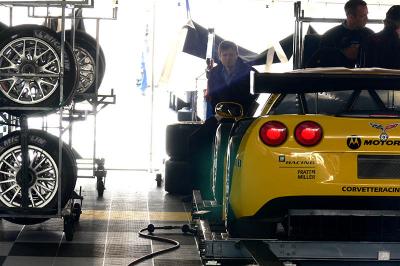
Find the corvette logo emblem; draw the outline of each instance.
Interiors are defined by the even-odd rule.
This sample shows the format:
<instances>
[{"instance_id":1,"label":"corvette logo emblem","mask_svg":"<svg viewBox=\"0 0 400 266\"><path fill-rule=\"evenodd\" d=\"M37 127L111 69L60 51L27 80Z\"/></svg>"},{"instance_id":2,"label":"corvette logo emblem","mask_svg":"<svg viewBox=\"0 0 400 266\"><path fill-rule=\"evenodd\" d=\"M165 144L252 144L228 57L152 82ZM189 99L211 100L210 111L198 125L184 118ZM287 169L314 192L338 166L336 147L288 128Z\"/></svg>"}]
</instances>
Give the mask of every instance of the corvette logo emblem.
<instances>
[{"instance_id":1,"label":"corvette logo emblem","mask_svg":"<svg viewBox=\"0 0 400 266\"><path fill-rule=\"evenodd\" d=\"M362 143L362 142L361 138L355 135L353 135L347 138L347 146L351 149L355 150L359 148L360 148L360 147Z\"/></svg>"},{"instance_id":2,"label":"corvette logo emblem","mask_svg":"<svg viewBox=\"0 0 400 266\"><path fill-rule=\"evenodd\" d=\"M370 121L369 125L374 128L379 129L382 131L382 132L379 137L381 141L387 141L389 137L389 136L386 131L392 129L392 128L396 128L400 123L394 123L384 126L380 124L371 122Z\"/></svg>"}]
</instances>

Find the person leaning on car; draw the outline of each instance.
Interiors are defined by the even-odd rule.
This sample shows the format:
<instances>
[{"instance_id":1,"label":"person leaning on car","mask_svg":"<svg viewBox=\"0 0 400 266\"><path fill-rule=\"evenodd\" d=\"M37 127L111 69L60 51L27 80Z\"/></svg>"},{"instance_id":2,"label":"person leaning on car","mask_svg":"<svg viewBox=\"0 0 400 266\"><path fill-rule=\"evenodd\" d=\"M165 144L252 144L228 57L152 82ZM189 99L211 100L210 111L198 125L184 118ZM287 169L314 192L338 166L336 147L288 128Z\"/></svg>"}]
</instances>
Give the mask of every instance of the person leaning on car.
<instances>
[{"instance_id":1,"label":"person leaning on car","mask_svg":"<svg viewBox=\"0 0 400 266\"><path fill-rule=\"evenodd\" d=\"M248 114L252 105L255 100L255 96L250 93L250 71L255 71L255 69L243 62L238 53L238 47L234 42L228 41L222 41L218 47L218 55L221 63L216 66L211 68L207 76L208 78L206 94L206 100L210 103L212 116L215 114L215 107L218 102L235 102L241 104L243 108L244 114Z\"/></svg>"},{"instance_id":2,"label":"person leaning on car","mask_svg":"<svg viewBox=\"0 0 400 266\"><path fill-rule=\"evenodd\" d=\"M215 106L220 102L235 102L241 104L243 108L243 113L245 116L251 114L255 105L255 101L256 97L250 93L250 70L256 70L244 63L239 57L237 45L230 41L222 41L218 48L218 52L220 63L216 66L211 68L207 76L208 80L206 94L206 98L212 109L209 115L200 128L193 132L189 139L189 148L191 152L191 169L193 169L194 183L194 188L198 189L202 192L202 196L208 200L211 196L211 180L212 154L214 138L219 124L219 117L215 115Z\"/></svg>"},{"instance_id":3,"label":"person leaning on car","mask_svg":"<svg viewBox=\"0 0 400 266\"><path fill-rule=\"evenodd\" d=\"M368 8L366 2L362 0L350 0L345 4L344 8L346 15L346 20L341 24L329 30L324 34L322 35L319 50L314 54L310 60L309 67L338 67L340 66L352 68L360 66L360 53L368 37L373 34L373 31L365 26L368 19Z\"/></svg>"},{"instance_id":4,"label":"person leaning on car","mask_svg":"<svg viewBox=\"0 0 400 266\"><path fill-rule=\"evenodd\" d=\"M364 52L363 51L364 59L363 57L364 62L363 66L368 67L377 67L395 69L400 69L400 5L394 5L387 11L386 16L384 20L384 29L377 33L370 36L367 41Z\"/></svg>"}]
</instances>

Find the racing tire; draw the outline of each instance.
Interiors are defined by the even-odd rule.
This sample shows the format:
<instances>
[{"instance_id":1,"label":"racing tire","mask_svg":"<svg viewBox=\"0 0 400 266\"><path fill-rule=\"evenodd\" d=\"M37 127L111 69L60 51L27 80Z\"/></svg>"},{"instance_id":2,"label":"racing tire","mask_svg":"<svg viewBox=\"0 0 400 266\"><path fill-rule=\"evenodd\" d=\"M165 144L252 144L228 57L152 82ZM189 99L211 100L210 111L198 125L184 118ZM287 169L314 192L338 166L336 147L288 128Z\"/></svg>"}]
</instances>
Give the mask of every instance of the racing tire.
<instances>
[{"instance_id":1,"label":"racing tire","mask_svg":"<svg viewBox=\"0 0 400 266\"><path fill-rule=\"evenodd\" d=\"M196 151L190 151L189 142L191 136L193 132L197 130L203 124L194 122L190 123L177 123L168 125L166 129L166 151L167 155L174 159L179 160L184 160L188 158L192 152Z\"/></svg>"},{"instance_id":2,"label":"racing tire","mask_svg":"<svg viewBox=\"0 0 400 266\"><path fill-rule=\"evenodd\" d=\"M60 103L60 96L61 92L60 83L61 59L61 43L56 33L46 27L37 25L31 25L27 24L8 28L0 33L0 67L6 73L12 76L0 76L0 93L2 97L0 100L0 106L12 107L7 112L12 115L19 116L22 114L35 114L44 115L56 111L56 108L69 104L72 100L77 84L78 71L74 55L69 45L65 45L64 54L63 99ZM22 74L33 75L28 77L14 76L11 74ZM38 107L54 108L53 110L47 109L38 111ZM51 74L56 76L49 76Z\"/></svg>"},{"instance_id":3,"label":"racing tire","mask_svg":"<svg viewBox=\"0 0 400 266\"><path fill-rule=\"evenodd\" d=\"M30 162L28 169L28 207L33 209L34 214L41 213L39 209L45 209L44 214L53 214L57 212L58 202L58 183L60 180L58 165L59 161L59 139L51 134L40 130L30 129L28 132L28 151ZM22 183L21 164L21 131L15 131L0 139L0 206L12 209L17 211L22 205L22 196L21 189L24 184ZM70 198L75 186L77 178L77 168L75 158L71 149L64 143L62 149L61 207L64 207ZM26 218L22 217L10 218L4 218L4 219L16 224L35 224L48 220L48 218Z\"/></svg>"},{"instance_id":4,"label":"racing tire","mask_svg":"<svg viewBox=\"0 0 400 266\"><path fill-rule=\"evenodd\" d=\"M82 101L86 99L82 94L93 94L97 92L100 86L104 76L106 67L106 62L104 53L101 47L99 47L98 68L97 85L96 82L96 50L97 42L92 36L87 33L83 31L75 30L75 39L74 54L78 63L79 67L78 78L79 82L78 83L77 92L74 98L76 102ZM65 35L66 40L72 47L72 34L71 30L66 30Z\"/></svg>"},{"instance_id":5,"label":"racing tire","mask_svg":"<svg viewBox=\"0 0 400 266\"><path fill-rule=\"evenodd\" d=\"M193 188L193 183L191 179L190 172L190 166L189 162L170 159L165 162L165 188L164 186L165 191L172 194L176 194L185 195L190 194Z\"/></svg>"},{"instance_id":6,"label":"racing tire","mask_svg":"<svg viewBox=\"0 0 400 266\"><path fill-rule=\"evenodd\" d=\"M233 122L222 122L217 129L213 147L213 159L212 172L211 176L212 192L214 198L219 204L223 204L223 193L224 173L225 169L226 161L225 159L229 140L230 132L233 126Z\"/></svg>"}]
</instances>

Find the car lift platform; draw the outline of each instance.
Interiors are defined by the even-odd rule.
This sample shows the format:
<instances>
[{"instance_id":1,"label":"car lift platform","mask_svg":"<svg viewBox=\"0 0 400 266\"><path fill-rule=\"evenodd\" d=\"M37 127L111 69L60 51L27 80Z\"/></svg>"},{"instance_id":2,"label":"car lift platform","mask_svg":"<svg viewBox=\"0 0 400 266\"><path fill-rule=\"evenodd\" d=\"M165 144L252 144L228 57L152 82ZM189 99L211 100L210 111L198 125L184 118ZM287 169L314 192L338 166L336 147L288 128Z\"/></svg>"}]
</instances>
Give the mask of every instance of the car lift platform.
<instances>
[{"instance_id":1,"label":"car lift platform","mask_svg":"<svg viewBox=\"0 0 400 266\"><path fill-rule=\"evenodd\" d=\"M202 261L206 265L230 264L233 263L237 265L249 263L255 263L259 265L278 266L321 265L338 266L349 265L368 266L377 265L381 266L386 265L400 265L400 242L359 242L337 241L294 241L288 240L266 239L230 238L223 225L214 223L213 217L211 214L213 208L217 208L218 212L221 210L214 202L203 200L199 191L193 191L193 221L197 230L197 237L198 245ZM203 217L209 217L204 220Z\"/></svg>"}]
</instances>

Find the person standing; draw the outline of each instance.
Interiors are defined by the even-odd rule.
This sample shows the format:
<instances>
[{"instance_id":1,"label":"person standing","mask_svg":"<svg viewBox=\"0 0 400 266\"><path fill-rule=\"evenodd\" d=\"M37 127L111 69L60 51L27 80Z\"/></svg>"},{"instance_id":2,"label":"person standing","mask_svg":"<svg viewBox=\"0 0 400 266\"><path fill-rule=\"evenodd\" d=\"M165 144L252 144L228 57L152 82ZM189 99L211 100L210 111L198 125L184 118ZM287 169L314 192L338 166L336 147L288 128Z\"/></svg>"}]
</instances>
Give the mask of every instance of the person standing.
<instances>
[{"instance_id":1,"label":"person standing","mask_svg":"<svg viewBox=\"0 0 400 266\"><path fill-rule=\"evenodd\" d=\"M235 102L242 105L244 114L248 114L252 105L255 100L255 96L250 93L250 71L255 71L255 69L243 62L238 53L238 46L234 43L230 41L222 41L218 47L218 54L220 62L221 63L209 70L206 94L206 100L211 104L211 114L215 115L215 107L218 102Z\"/></svg>"},{"instance_id":2,"label":"person standing","mask_svg":"<svg viewBox=\"0 0 400 266\"><path fill-rule=\"evenodd\" d=\"M312 58L310 59L312 67L326 67L331 66L338 67L340 66L352 68L360 66L360 55L367 38L374 33L371 29L367 28L366 24L368 20L368 8L366 2L362 0L350 0L345 3L344 9L346 14L346 20L339 25L334 27L321 36L320 48Z\"/></svg>"},{"instance_id":3,"label":"person standing","mask_svg":"<svg viewBox=\"0 0 400 266\"><path fill-rule=\"evenodd\" d=\"M218 117L215 113L215 107L220 102L234 102L242 105L244 116L250 115L255 104L256 97L250 93L250 71L255 70L250 66L244 63L239 57L237 45L230 41L222 41L218 47L218 54L220 62L215 66L211 67L207 74L208 80L205 98L211 107L209 115L202 125L197 130L193 132L189 138L189 148L191 152L191 168L193 172L194 188L200 190L204 199L211 199L212 194L211 187L211 176L213 153L213 145L216 132L220 122Z\"/></svg>"},{"instance_id":4,"label":"person standing","mask_svg":"<svg viewBox=\"0 0 400 266\"><path fill-rule=\"evenodd\" d=\"M370 36L367 41L363 55L364 62L363 66L368 67L377 67L393 69L400 69L400 5L394 5L387 11L386 16L384 20L384 29L377 33Z\"/></svg>"}]
</instances>

